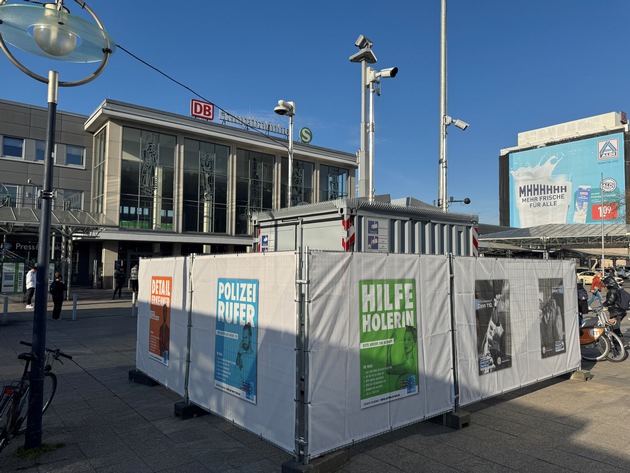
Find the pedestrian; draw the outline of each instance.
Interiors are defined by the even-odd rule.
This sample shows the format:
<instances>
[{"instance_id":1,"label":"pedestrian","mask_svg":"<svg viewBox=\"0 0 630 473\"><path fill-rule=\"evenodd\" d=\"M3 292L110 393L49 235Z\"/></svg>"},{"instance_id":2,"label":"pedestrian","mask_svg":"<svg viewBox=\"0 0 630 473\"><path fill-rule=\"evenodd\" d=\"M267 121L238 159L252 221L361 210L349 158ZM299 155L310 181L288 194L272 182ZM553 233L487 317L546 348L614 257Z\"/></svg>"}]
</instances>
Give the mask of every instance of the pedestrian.
<instances>
[{"instance_id":1,"label":"pedestrian","mask_svg":"<svg viewBox=\"0 0 630 473\"><path fill-rule=\"evenodd\" d=\"M50 284L49 293L51 294L54 305L52 315L52 319L57 320L60 318L62 307L63 302L66 289L66 285L63 281L62 274L56 271L54 281Z\"/></svg>"},{"instance_id":2,"label":"pedestrian","mask_svg":"<svg viewBox=\"0 0 630 473\"><path fill-rule=\"evenodd\" d=\"M32 266L26 276L26 293L25 295L26 309L33 309L34 307L32 301L36 286L36 266Z\"/></svg>"},{"instance_id":3,"label":"pedestrian","mask_svg":"<svg viewBox=\"0 0 630 473\"><path fill-rule=\"evenodd\" d=\"M613 332L620 337L624 337L620 329L621 322L627 313L626 309L622 305L620 290L621 291L613 276L608 276L602 280L607 289L606 299L604 304L608 309L610 318L609 322L613 324L612 327Z\"/></svg>"},{"instance_id":4,"label":"pedestrian","mask_svg":"<svg viewBox=\"0 0 630 473\"><path fill-rule=\"evenodd\" d=\"M596 272L592 280L590 290L592 294L591 298L588 302L588 309L593 310L591 305L597 298L601 307L603 305L603 301L601 293L603 286L601 279L601 273Z\"/></svg>"},{"instance_id":5,"label":"pedestrian","mask_svg":"<svg viewBox=\"0 0 630 473\"><path fill-rule=\"evenodd\" d=\"M580 327L582 326L584 321L583 316L589 311L588 306L588 294L581 280L577 284L578 309L578 315Z\"/></svg>"},{"instance_id":6,"label":"pedestrian","mask_svg":"<svg viewBox=\"0 0 630 473\"><path fill-rule=\"evenodd\" d=\"M136 264L131 268L130 273L131 288L133 292L133 293L137 294L138 292L138 264Z\"/></svg>"},{"instance_id":7,"label":"pedestrian","mask_svg":"<svg viewBox=\"0 0 630 473\"><path fill-rule=\"evenodd\" d=\"M124 270L121 268L114 270L114 291L112 299L116 299L116 295L118 292L118 298L120 299L122 295L122 290L125 279Z\"/></svg>"}]
</instances>

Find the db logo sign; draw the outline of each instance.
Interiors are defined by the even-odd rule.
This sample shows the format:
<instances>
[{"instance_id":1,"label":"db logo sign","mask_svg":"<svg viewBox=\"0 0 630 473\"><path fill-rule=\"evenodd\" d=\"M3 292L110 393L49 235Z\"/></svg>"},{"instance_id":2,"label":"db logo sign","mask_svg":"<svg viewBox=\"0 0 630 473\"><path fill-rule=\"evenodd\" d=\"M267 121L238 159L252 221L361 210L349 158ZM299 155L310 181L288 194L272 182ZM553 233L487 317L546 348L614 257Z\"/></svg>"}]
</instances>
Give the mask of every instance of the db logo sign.
<instances>
[{"instance_id":1,"label":"db logo sign","mask_svg":"<svg viewBox=\"0 0 630 473\"><path fill-rule=\"evenodd\" d=\"M193 99L191 102L191 112L190 112L193 117L201 118L209 120L214 120L214 106L213 104Z\"/></svg>"}]
</instances>

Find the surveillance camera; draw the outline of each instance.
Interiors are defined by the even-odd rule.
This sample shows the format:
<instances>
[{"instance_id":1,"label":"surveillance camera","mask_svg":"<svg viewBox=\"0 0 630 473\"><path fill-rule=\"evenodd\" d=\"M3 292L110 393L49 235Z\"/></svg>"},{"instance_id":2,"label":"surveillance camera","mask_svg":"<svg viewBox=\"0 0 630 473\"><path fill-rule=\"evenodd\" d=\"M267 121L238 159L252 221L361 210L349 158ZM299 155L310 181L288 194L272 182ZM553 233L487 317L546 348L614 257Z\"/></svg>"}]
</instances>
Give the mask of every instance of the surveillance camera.
<instances>
[{"instance_id":1,"label":"surveillance camera","mask_svg":"<svg viewBox=\"0 0 630 473\"><path fill-rule=\"evenodd\" d=\"M466 130L468 128L469 124L461 120L457 119L452 122L456 127L457 127L462 130Z\"/></svg>"},{"instance_id":2,"label":"surveillance camera","mask_svg":"<svg viewBox=\"0 0 630 473\"><path fill-rule=\"evenodd\" d=\"M464 198L463 202L467 205L468 204L470 204L471 200L470 198Z\"/></svg>"},{"instance_id":3,"label":"surveillance camera","mask_svg":"<svg viewBox=\"0 0 630 473\"><path fill-rule=\"evenodd\" d=\"M289 115L291 116L295 114L295 106L294 102L288 102L283 100L279 100L278 102L278 106L274 107L274 112L280 115Z\"/></svg>"},{"instance_id":4,"label":"surveillance camera","mask_svg":"<svg viewBox=\"0 0 630 473\"><path fill-rule=\"evenodd\" d=\"M359 35L359 36L355 42L355 44L358 48L362 49L367 48L371 48L373 44L374 43L363 35Z\"/></svg>"},{"instance_id":5,"label":"surveillance camera","mask_svg":"<svg viewBox=\"0 0 630 473\"><path fill-rule=\"evenodd\" d=\"M379 72L380 77L388 78L392 78L396 76L398 72L398 68L397 67L394 67L390 68L383 69Z\"/></svg>"}]
</instances>

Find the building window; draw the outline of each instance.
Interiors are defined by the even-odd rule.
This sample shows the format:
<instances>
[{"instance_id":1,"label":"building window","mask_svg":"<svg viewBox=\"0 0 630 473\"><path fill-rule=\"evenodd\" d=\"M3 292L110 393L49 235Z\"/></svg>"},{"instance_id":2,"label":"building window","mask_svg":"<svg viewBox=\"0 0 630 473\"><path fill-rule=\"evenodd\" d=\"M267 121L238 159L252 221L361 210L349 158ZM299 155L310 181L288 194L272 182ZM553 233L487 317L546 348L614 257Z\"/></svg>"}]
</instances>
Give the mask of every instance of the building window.
<instances>
[{"instance_id":1,"label":"building window","mask_svg":"<svg viewBox=\"0 0 630 473\"><path fill-rule=\"evenodd\" d=\"M291 207L302 203L313 203L313 187L314 163L294 159L292 169ZM281 183L281 207L286 207L287 195L288 158L282 158Z\"/></svg>"},{"instance_id":2,"label":"building window","mask_svg":"<svg viewBox=\"0 0 630 473\"><path fill-rule=\"evenodd\" d=\"M332 167L324 165L320 165L320 201L325 201L348 197L347 185L349 173L347 169Z\"/></svg>"},{"instance_id":3,"label":"building window","mask_svg":"<svg viewBox=\"0 0 630 473\"><path fill-rule=\"evenodd\" d=\"M35 142L35 161L44 161L45 159L45 155L46 145L45 141L37 140Z\"/></svg>"},{"instance_id":4,"label":"building window","mask_svg":"<svg viewBox=\"0 0 630 473\"><path fill-rule=\"evenodd\" d=\"M107 136L107 129L104 129L94 136L94 165L92 175L92 211L96 213L104 213L104 193L105 171L106 150Z\"/></svg>"},{"instance_id":5,"label":"building window","mask_svg":"<svg viewBox=\"0 0 630 473\"><path fill-rule=\"evenodd\" d=\"M0 184L0 207L17 207L21 205L19 197L21 193L21 189L19 186L6 184Z\"/></svg>"},{"instance_id":6,"label":"building window","mask_svg":"<svg viewBox=\"0 0 630 473\"><path fill-rule=\"evenodd\" d=\"M23 158L24 140L20 138L7 137L5 136L2 140L2 156L4 157Z\"/></svg>"},{"instance_id":7,"label":"building window","mask_svg":"<svg viewBox=\"0 0 630 473\"><path fill-rule=\"evenodd\" d=\"M273 202L274 172L274 156L266 154L241 149L237 149L236 178L236 197L235 234L240 235L249 233L249 219L251 214L259 211L272 209Z\"/></svg>"},{"instance_id":8,"label":"building window","mask_svg":"<svg viewBox=\"0 0 630 473\"><path fill-rule=\"evenodd\" d=\"M184 149L183 216L183 231L198 232L227 233L227 207L229 147L215 144L185 139Z\"/></svg>"},{"instance_id":9,"label":"building window","mask_svg":"<svg viewBox=\"0 0 630 473\"><path fill-rule=\"evenodd\" d=\"M69 166L76 166L83 167L84 165L85 148L76 146L66 145L66 149L65 164ZM59 162L56 163L59 164Z\"/></svg>"},{"instance_id":10,"label":"building window","mask_svg":"<svg viewBox=\"0 0 630 473\"><path fill-rule=\"evenodd\" d=\"M176 140L174 136L126 127L123 130L123 150L121 176L121 200L119 212L120 227L131 228L173 230L173 203L174 167Z\"/></svg>"},{"instance_id":11,"label":"building window","mask_svg":"<svg viewBox=\"0 0 630 473\"><path fill-rule=\"evenodd\" d=\"M63 189L57 189L56 193L56 197L54 203L54 208L58 210L83 210L83 192L75 190Z\"/></svg>"}]
</instances>

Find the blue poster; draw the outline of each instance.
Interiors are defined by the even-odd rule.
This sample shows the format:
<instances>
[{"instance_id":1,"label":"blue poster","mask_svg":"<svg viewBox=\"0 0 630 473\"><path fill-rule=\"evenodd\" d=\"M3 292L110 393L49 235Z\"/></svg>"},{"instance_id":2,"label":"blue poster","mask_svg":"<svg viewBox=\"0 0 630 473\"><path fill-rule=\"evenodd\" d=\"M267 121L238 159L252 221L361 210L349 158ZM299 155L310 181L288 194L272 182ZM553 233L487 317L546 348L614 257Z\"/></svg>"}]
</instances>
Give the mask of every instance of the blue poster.
<instances>
[{"instance_id":1,"label":"blue poster","mask_svg":"<svg viewBox=\"0 0 630 473\"><path fill-rule=\"evenodd\" d=\"M259 285L258 280L232 279L219 279L217 289L217 317L215 338L216 342L215 365L215 387L252 403L256 404L257 388L257 373L258 307Z\"/></svg>"},{"instance_id":2,"label":"blue poster","mask_svg":"<svg viewBox=\"0 0 630 473\"><path fill-rule=\"evenodd\" d=\"M606 223L625 223L625 190L624 141L623 132L568 142L519 152L511 153L509 158L510 226L524 228L548 224L601 224L603 219Z\"/></svg>"}]
</instances>

